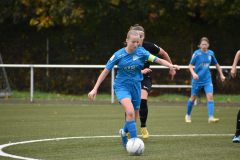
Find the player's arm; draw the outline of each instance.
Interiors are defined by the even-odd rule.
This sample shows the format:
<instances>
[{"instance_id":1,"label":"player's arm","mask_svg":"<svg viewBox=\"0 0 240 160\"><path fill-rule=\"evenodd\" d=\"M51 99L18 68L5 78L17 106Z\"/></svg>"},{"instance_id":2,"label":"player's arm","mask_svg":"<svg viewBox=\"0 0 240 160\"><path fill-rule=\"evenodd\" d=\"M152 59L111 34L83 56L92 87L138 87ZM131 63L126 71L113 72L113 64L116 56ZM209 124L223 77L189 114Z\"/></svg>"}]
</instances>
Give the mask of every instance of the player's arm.
<instances>
[{"instance_id":1,"label":"player's arm","mask_svg":"<svg viewBox=\"0 0 240 160\"><path fill-rule=\"evenodd\" d=\"M236 67L238 62L240 59L240 49L236 54L234 59L231 71L231 75L234 79L236 77L237 69Z\"/></svg>"},{"instance_id":2,"label":"player's arm","mask_svg":"<svg viewBox=\"0 0 240 160\"><path fill-rule=\"evenodd\" d=\"M88 96L90 100L94 100L95 98L99 87L103 81L109 73L110 71L109 70L105 68L99 76L96 83L95 84L94 89L93 87L92 91L89 92Z\"/></svg>"},{"instance_id":3,"label":"player's arm","mask_svg":"<svg viewBox=\"0 0 240 160\"><path fill-rule=\"evenodd\" d=\"M160 47L158 48L160 49L158 54L163 57L163 59L167 61L172 64L172 62L167 52Z\"/></svg>"},{"instance_id":4,"label":"player's arm","mask_svg":"<svg viewBox=\"0 0 240 160\"><path fill-rule=\"evenodd\" d=\"M172 64L171 58L170 57L168 53L163 49L159 47L160 49L160 50L158 54L162 56L164 60L165 60ZM169 73L171 75L171 79L173 79L176 74L176 71L174 70L170 70Z\"/></svg>"},{"instance_id":5,"label":"player's arm","mask_svg":"<svg viewBox=\"0 0 240 160\"><path fill-rule=\"evenodd\" d=\"M173 69L176 70L176 69L179 70L180 69L178 65L174 65L163 59L157 57L150 54L149 58L147 59L151 62L154 62L167 67L171 69L172 71Z\"/></svg>"},{"instance_id":6,"label":"player's arm","mask_svg":"<svg viewBox=\"0 0 240 160\"><path fill-rule=\"evenodd\" d=\"M222 82L226 79L219 64L218 63L213 53L212 58L212 62L210 63L215 65L218 72L220 76Z\"/></svg>"},{"instance_id":7,"label":"player's arm","mask_svg":"<svg viewBox=\"0 0 240 160\"><path fill-rule=\"evenodd\" d=\"M114 65L118 63L119 59L117 56L117 52L116 51L108 61L105 68L99 76L96 83L95 84L93 89L91 89L93 90L89 92L88 96L90 100L94 100L97 94L98 89L101 84L106 77L112 69L113 69Z\"/></svg>"},{"instance_id":8,"label":"player's arm","mask_svg":"<svg viewBox=\"0 0 240 160\"><path fill-rule=\"evenodd\" d=\"M199 78L199 77L194 70L194 66L191 64L189 64L189 70L193 78L193 79L198 80Z\"/></svg>"},{"instance_id":9,"label":"player's arm","mask_svg":"<svg viewBox=\"0 0 240 160\"><path fill-rule=\"evenodd\" d=\"M219 72L220 76L222 82L226 79L219 64L216 64L217 71Z\"/></svg>"},{"instance_id":10,"label":"player's arm","mask_svg":"<svg viewBox=\"0 0 240 160\"><path fill-rule=\"evenodd\" d=\"M198 56L196 56L198 55L194 53L196 52L194 52L190 61L189 66L189 70L193 78L193 79L198 80L199 78L199 77L195 71L194 70L194 65L196 64L196 60Z\"/></svg>"}]
</instances>

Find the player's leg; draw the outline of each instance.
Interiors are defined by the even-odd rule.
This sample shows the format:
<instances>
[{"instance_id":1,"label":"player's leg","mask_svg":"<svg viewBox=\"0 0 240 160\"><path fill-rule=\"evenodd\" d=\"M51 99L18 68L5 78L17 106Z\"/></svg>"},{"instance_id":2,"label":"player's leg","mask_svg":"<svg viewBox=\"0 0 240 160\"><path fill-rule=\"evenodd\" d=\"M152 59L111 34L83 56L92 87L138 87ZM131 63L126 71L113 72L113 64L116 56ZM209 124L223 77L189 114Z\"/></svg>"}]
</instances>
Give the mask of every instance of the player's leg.
<instances>
[{"instance_id":1,"label":"player's leg","mask_svg":"<svg viewBox=\"0 0 240 160\"><path fill-rule=\"evenodd\" d=\"M141 83L139 82L140 83L134 82L136 83L133 83L129 90L131 97L131 99L123 99L122 98L121 103L125 109L126 117L127 130L130 134L130 138L136 138L137 136L136 118L139 117L139 113L141 98L140 100L141 94ZM133 113L133 117L132 115ZM132 107L129 107L130 106Z\"/></svg>"},{"instance_id":2,"label":"player's leg","mask_svg":"<svg viewBox=\"0 0 240 160\"><path fill-rule=\"evenodd\" d=\"M123 107L125 112L125 122L123 128L119 130L119 133L121 137L123 146L126 148L126 145L128 141L127 134L128 131L129 133L129 127L130 125L130 130L132 130L131 127L135 123L136 126L135 118L135 114L133 105L131 101L132 97L131 98L131 94L129 90L129 86L122 86L114 85L115 94L116 94L118 100Z\"/></svg>"},{"instance_id":3,"label":"player's leg","mask_svg":"<svg viewBox=\"0 0 240 160\"><path fill-rule=\"evenodd\" d=\"M207 103L208 115L208 122L211 123L215 123L219 121L219 118L215 118L214 115L214 106L213 91L213 87L212 83L210 83L206 85L205 84L204 89L207 99Z\"/></svg>"},{"instance_id":4,"label":"player's leg","mask_svg":"<svg viewBox=\"0 0 240 160\"><path fill-rule=\"evenodd\" d=\"M137 131L135 117L135 112L131 99L127 98L125 98L121 100L121 103L125 111L126 115L126 120L124 128L124 131L129 132L131 136L131 138L133 138L137 137Z\"/></svg>"},{"instance_id":5,"label":"player's leg","mask_svg":"<svg viewBox=\"0 0 240 160\"><path fill-rule=\"evenodd\" d=\"M140 112L139 110L140 114L141 129L142 137L144 138L148 138L149 136L149 132L148 132L146 124L148 116L148 93L150 92L152 83L151 84L151 80L150 78L146 78L142 81L141 86L141 99Z\"/></svg>"},{"instance_id":6,"label":"player's leg","mask_svg":"<svg viewBox=\"0 0 240 160\"><path fill-rule=\"evenodd\" d=\"M232 143L240 143L240 111L239 109L237 116L236 128L236 132L234 137L232 141L234 142Z\"/></svg>"},{"instance_id":7,"label":"player's leg","mask_svg":"<svg viewBox=\"0 0 240 160\"><path fill-rule=\"evenodd\" d=\"M141 101L140 110L140 114L141 128L144 127L146 127L146 123L148 115L148 102L147 104L148 92L146 90L142 89L141 92Z\"/></svg>"},{"instance_id":8,"label":"player's leg","mask_svg":"<svg viewBox=\"0 0 240 160\"><path fill-rule=\"evenodd\" d=\"M192 84L191 93L191 95L188 101L187 102L187 111L185 117L185 122L187 123L191 123L191 114L195 99L196 99L196 95L197 96L200 89L200 87L195 84Z\"/></svg>"},{"instance_id":9,"label":"player's leg","mask_svg":"<svg viewBox=\"0 0 240 160\"><path fill-rule=\"evenodd\" d=\"M146 90L142 89L141 92L141 98L140 113L141 130L141 131L143 139L144 138L149 138L149 132L148 132L146 124L148 116L148 105L147 101L148 93Z\"/></svg>"},{"instance_id":10,"label":"player's leg","mask_svg":"<svg viewBox=\"0 0 240 160\"><path fill-rule=\"evenodd\" d=\"M119 132L122 138L122 142L124 147L126 147L126 146L128 139L126 133L129 132L131 137L132 138L136 138L137 136L137 130L135 118L135 113L133 105L130 98L123 98L121 101L121 105L122 105L126 114L126 120L123 128L122 130L121 128Z\"/></svg>"}]
</instances>

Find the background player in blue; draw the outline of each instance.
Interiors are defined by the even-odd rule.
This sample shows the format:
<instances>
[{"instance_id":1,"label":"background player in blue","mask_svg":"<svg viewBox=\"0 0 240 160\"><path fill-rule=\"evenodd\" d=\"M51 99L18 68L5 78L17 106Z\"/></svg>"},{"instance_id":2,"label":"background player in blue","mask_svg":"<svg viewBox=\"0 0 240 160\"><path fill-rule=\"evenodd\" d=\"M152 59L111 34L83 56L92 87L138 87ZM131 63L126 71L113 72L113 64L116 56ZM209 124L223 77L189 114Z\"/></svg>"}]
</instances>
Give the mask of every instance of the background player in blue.
<instances>
[{"instance_id":1,"label":"background player in blue","mask_svg":"<svg viewBox=\"0 0 240 160\"><path fill-rule=\"evenodd\" d=\"M201 89L203 88L205 92L207 98L208 118L208 122L210 123L214 123L219 121L219 119L218 118L214 118L214 107L213 92L213 88L210 69L209 68L210 65L215 65L220 75L221 80L223 81L225 80L225 76L223 74L219 64L218 63L214 55L214 52L208 49L209 47L209 42L208 38L204 37L200 40L199 48L201 48L197 50L193 53L192 58L189 65L189 69L192 75L192 81L191 96L187 103L187 112L185 118L185 122L190 123L191 123L191 118L190 116L194 102L194 101L200 90Z\"/></svg>"},{"instance_id":2,"label":"background player in blue","mask_svg":"<svg viewBox=\"0 0 240 160\"><path fill-rule=\"evenodd\" d=\"M240 143L240 111L239 109L237 116L236 129L235 136L234 136L232 141L235 143ZM231 75L234 79L236 77L237 71L237 67L236 69L237 64L240 59L240 49L236 54L234 60L231 71Z\"/></svg>"},{"instance_id":3,"label":"background player in blue","mask_svg":"<svg viewBox=\"0 0 240 160\"><path fill-rule=\"evenodd\" d=\"M137 132L136 121L135 121L138 117L140 105L141 89L141 82L143 78L141 71L143 67L145 60L149 60L149 61L158 63L168 67L172 69L179 69L178 65L173 65L166 61L157 57L152 55L142 47L139 47L139 43L140 37L137 31L130 30L127 35L126 42L127 46L121 49L114 53L107 63L106 67L99 76L97 81L94 87L90 93L89 91L88 97L92 100L94 100L98 89L100 85L105 78L115 65L118 66L117 70L117 74L114 83L114 87L116 95L119 101L123 107L126 114L126 120L123 128L119 132L122 138L122 143L125 148L128 140L126 133L129 132L131 138L137 137Z\"/></svg>"},{"instance_id":4,"label":"background player in blue","mask_svg":"<svg viewBox=\"0 0 240 160\"><path fill-rule=\"evenodd\" d=\"M139 112L141 125L141 130L142 136L143 138L147 138L149 137L149 133L147 129L147 125L146 124L148 116L148 94L150 93L152 84L151 74L152 70L150 68L150 63L149 61L145 61L144 66L143 70L142 68L143 79L141 82L141 103ZM140 44L141 46L152 54L155 55L159 55L163 57L163 59L167 61L172 64L172 62L167 52L166 51L155 44L150 42L144 41L145 37L145 32L143 27L137 24L136 24L132 26L131 25L130 30L137 30L140 35L141 41L140 39ZM175 70L170 70L169 73L173 79L174 75L175 77L176 72Z\"/></svg>"}]
</instances>

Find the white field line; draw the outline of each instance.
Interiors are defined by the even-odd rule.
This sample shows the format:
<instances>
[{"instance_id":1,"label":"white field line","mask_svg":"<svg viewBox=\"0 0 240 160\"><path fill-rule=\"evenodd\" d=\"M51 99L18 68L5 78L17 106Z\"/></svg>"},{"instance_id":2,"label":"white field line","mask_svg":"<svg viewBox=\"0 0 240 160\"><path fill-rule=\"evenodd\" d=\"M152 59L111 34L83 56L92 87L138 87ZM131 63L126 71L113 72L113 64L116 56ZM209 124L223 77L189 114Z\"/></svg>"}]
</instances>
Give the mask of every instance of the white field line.
<instances>
[{"instance_id":1,"label":"white field line","mask_svg":"<svg viewBox=\"0 0 240 160\"><path fill-rule=\"evenodd\" d=\"M19 156L6 153L3 151L2 151L4 148L16 145L23 144L35 143L39 142L54 141L66 140L73 139L88 139L105 138L119 138L119 136L114 135L110 136L89 136L73 137L69 137L55 138L45 139L33 140L18 142L4 144L0 145L0 156L12 158L22 160L41 160L39 159L24 157ZM220 136L233 136L233 134L180 134L178 135L150 135L150 137L203 137ZM140 135L139 137L141 137Z\"/></svg>"}]
</instances>

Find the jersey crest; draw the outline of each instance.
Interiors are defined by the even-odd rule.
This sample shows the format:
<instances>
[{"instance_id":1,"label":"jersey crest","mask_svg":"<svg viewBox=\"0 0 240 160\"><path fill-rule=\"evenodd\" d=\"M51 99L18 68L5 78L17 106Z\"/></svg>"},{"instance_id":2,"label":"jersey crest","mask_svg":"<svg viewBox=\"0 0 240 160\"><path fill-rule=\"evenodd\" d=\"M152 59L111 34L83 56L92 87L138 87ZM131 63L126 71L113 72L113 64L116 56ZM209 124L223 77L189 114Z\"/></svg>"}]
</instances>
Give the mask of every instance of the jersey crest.
<instances>
[{"instance_id":1,"label":"jersey crest","mask_svg":"<svg viewBox=\"0 0 240 160\"><path fill-rule=\"evenodd\" d=\"M211 60L211 56L209 54L208 59L210 62Z\"/></svg>"},{"instance_id":2,"label":"jersey crest","mask_svg":"<svg viewBox=\"0 0 240 160\"><path fill-rule=\"evenodd\" d=\"M139 57L135 55L133 57L133 61L134 61L140 58L141 57Z\"/></svg>"}]
</instances>

